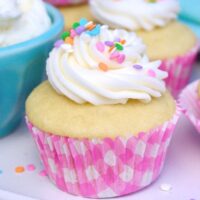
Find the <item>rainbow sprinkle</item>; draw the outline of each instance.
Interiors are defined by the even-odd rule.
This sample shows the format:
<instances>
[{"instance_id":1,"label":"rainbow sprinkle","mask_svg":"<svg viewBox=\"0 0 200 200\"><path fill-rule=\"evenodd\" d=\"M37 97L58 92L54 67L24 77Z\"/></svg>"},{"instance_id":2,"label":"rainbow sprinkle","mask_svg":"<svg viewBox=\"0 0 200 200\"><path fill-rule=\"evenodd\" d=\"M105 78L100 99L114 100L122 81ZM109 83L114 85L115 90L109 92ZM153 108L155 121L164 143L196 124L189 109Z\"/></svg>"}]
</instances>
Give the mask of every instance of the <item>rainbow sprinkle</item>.
<instances>
[{"instance_id":1,"label":"rainbow sprinkle","mask_svg":"<svg viewBox=\"0 0 200 200\"><path fill-rule=\"evenodd\" d=\"M81 35L83 33L85 33L91 36L91 37L99 35L101 30L101 25L95 23L84 18L83 18L78 22L76 22L72 24L72 28L68 31L63 32L59 40L55 42L54 47L57 48L64 44L67 44L70 49L74 44L74 38ZM125 46L127 43L125 39L120 38L116 38L112 41L98 41L95 46L98 52L103 53L111 60L117 62L118 64L122 64L125 60L126 56L123 51L124 51ZM105 63L103 62L99 62L97 68L98 66L98 69L104 72L106 72L109 70L109 66ZM146 72L148 76L153 77L151 78L156 77L156 72L152 69L148 69ZM144 70L144 66L142 66L138 64L133 64L132 67L135 70L139 71ZM154 3L158 1L156 0L145 0L150 3ZM30 171L36 169L32 165L29 170ZM19 171L23 171L21 168ZM42 175L45 172L41 172ZM67 48L66 45L65 48Z\"/></svg>"},{"instance_id":2,"label":"rainbow sprinkle","mask_svg":"<svg viewBox=\"0 0 200 200\"><path fill-rule=\"evenodd\" d=\"M137 70L142 70L144 68L140 65L136 64L132 66L134 67L133 68Z\"/></svg>"},{"instance_id":3,"label":"rainbow sprinkle","mask_svg":"<svg viewBox=\"0 0 200 200\"><path fill-rule=\"evenodd\" d=\"M114 60L118 62L120 64L124 62L125 58L125 54L119 53L124 50L124 46L123 46L126 42L126 41L119 38L117 38L113 41L105 41L104 43L102 42L97 42L96 47L99 52L103 53L105 50L107 46L108 50L109 54L110 52L110 60Z\"/></svg>"},{"instance_id":4,"label":"rainbow sprinkle","mask_svg":"<svg viewBox=\"0 0 200 200\"><path fill-rule=\"evenodd\" d=\"M156 77L156 74L154 70L151 69L150 68L147 72L150 77Z\"/></svg>"},{"instance_id":5,"label":"rainbow sprinkle","mask_svg":"<svg viewBox=\"0 0 200 200\"><path fill-rule=\"evenodd\" d=\"M26 169L29 171L34 171L36 168L34 164L30 164L28 165L27 165Z\"/></svg>"},{"instance_id":6,"label":"rainbow sprinkle","mask_svg":"<svg viewBox=\"0 0 200 200\"><path fill-rule=\"evenodd\" d=\"M108 66L104 63L99 63L99 69L105 72L108 71Z\"/></svg>"},{"instance_id":7,"label":"rainbow sprinkle","mask_svg":"<svg viewBox=\"0 0 200 200\"><path fill-rule=\"evenodd\" d=\"M55 42L54 46L55 48L59 48L62 44L66 44L73 45L74 41L74 39L76 36L80 36L84 32L91 36L96 36L100 34L100 27L99 23L98 25L91 21L89 21L86 19L83 18L78 22L73 23L72 28L68 31L63 32L61 36L61 39Z\"/></svg>"}]
</instances>

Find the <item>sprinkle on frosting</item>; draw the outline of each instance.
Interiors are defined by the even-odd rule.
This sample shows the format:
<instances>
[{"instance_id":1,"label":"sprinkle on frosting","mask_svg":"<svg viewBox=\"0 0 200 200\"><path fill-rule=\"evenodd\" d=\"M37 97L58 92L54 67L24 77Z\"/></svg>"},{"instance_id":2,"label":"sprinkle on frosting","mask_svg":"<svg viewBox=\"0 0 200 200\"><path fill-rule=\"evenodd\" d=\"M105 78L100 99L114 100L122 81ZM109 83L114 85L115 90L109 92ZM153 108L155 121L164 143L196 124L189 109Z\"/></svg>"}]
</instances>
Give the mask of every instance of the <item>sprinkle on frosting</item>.
<instances>
[{"instance_id":1,"label":"sprinkle on frosting","mask_svg":"<svg viewBox=\"0 0 200 200\"><path fill-rule=\"evenodd\" d=\"M114 41L105 41L104 43L100 42L97 42L96 47L98 51L102 53L104 52L107 47L108 49L108 53L109 51L110 57L109 55L110 60L115 60L120 64L124 62L125 58L125 54L120 53L118 52L123 51L124 47L123 46L126 42L126 40L116 38Z\"/></svg>"},{"instance_id":2,"label":"sprinkle on frosting","mask_svg":"<svg viewBox=\"0 0 200 200\"><path fill-rule=\"evenodd\" d=\"M84 32L91 36L95 36L99 34L100 32L100 25L98 25L91 21L86 20L86 19L83 18L78 22L73 23L72 28L68 31L63 32L61 36L61 40L57 41L53 46L58 48L64 43L68 44L73 45L73 41L76 36L80 36ZM63 42L60 41L63 40Z\"/></svg>"},{"instance_id":3,"label":"sprinkle on frosting","mask_svg":"<svg viewBox=\"0 0 200 200\"><path fill-rule=\"evenodd\" d=\"M108 71L108 67L105 63L101 63L100 61L99 65L99 69L105 72Z\"/></svg>"},{"instance_id":4,"label":"sprinkle on frosting","mask_svg":"<svg viewBox=\"0 0 200 200\"><path fill-rule=\"evenodd\" d=\"M135 64L134 63L133 68L137 70L142 70L143 68L141 65Z\"/></svg>"},{"instance_id":5,"label":"sprinkle on frosting","mask_svg":"<svg viewBox=\"0 0 200 200\"><path fill-rule=\"evenodd\" d=\"M154 97L160 97L165 90L165 85L163 79L167 77L167 73L159 69L160 61L150 62L145 53L145 47L140 38L137 37L135 33L119 29L111 30L105 25L101 26L82 18L79 22L75 22L70 30L63 33L60 40L55 43L55 48L53 49L47 62L47 73L49 81L53 87L57 92L66 96L77 103L81 104L87 102L91 103L95 105L125 103L130 99L137 99L141 101L148 102Z\"/></svg>"},{"instance_id":6,"label":"sprinkle on frosting","mask_svg":"<svg viewBox=\"0 0 200 200\"><path fill-rule=\"evenodd\" d=\"M100 25L96 25L94 22L90 21L87 20L83 18L78 22L73 23L72 28L71 27L70 31L66 31L61 34L61 39L55 42L54 47L57 48L64 44L67 44L72 46L74 43L74 39L76 36L80 36L84 32L91 36L96 36L100 34ZM97 42L96 45L97 50L102 53L104 52L107 47L110 54L109 58L112 60L114 60L120 64L124 62L125 58L125 54L119 52L124 50L124 45L126 44L126 40L125 39L115 38L114 41L105 41L104 43L100 42ZM107 65L103 63L99 63L99 69L105 69L102 71L107 71L108 69Z\"/></svg>"}]
</instances>

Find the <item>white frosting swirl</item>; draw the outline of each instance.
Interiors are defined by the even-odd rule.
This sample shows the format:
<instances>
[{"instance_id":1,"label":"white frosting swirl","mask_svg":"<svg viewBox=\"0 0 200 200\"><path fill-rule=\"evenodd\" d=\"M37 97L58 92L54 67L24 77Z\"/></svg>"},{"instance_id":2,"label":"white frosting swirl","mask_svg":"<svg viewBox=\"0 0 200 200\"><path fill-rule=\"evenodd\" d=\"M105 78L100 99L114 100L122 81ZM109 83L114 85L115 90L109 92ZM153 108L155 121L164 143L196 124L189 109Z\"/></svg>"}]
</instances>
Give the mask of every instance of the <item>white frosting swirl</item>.
<instances>
[{"instance_id":1,"label":"white frosting swirl","mask_svg":"<svg viewBox=\"0 0 200 200\"><path fill-rule=\"evenodd\" d=\"M148 103L152 97L160 97L165 90L165 85L163 79L167 77L167 73L158 69L161 61L149 62L147 57L144 55L145 47L137 36L132 32L128 32L124 30L109 30L107 26L102 26L101 29L100 34L96 36L90 36L86 33L82 33L81 35L74 38L74 46L64 44L57 48L54 48L47 61L47 70L48 80L58 93L62 94L74 101L80 104L87 102L95 105L125 103L130 99L137 99ZM99 52L95 45L99 42L112 41L116 38L122 38L127 41L124 46L123 54L126 55L125 61L121 64L109 58L109 51ZM99 69L99 63L102 62L108 64L108 71L104 72ZM143 66L143 69L139 70L133 67L134 63ZM153 71L155 74L154 78L148 74Z\"/></svg>"},{"instance_id":2,"label":"white frosting swirl","mask_svg":"<svg viewBox=\"0 0 200 200\"><path fill-rule=\"evenodd\" d=\"M90 4L92 13L93 13L94 17L104 24L108 24L110 27L119 28L125 28L129 30L134 30L143 29L149 31L158 26L159 27L165 26L168 22L176 18L177 14L179 10L179 6L177 0L156 0L152 3L147 0L90 0Z\"/></svg>"},{"instance_id":3,"label":"white frosting swirl","mask_svg":"<svg viewBox=\"0 0 200 200\"><path fill-rule=\"evenodd\" d=\"M47 30L50 26L51 22L43 3L41 0L0 0L0 45L1 47L10 45L22 42L28 40L37 36L41 34Z\"/></svg>"}]
</instances>

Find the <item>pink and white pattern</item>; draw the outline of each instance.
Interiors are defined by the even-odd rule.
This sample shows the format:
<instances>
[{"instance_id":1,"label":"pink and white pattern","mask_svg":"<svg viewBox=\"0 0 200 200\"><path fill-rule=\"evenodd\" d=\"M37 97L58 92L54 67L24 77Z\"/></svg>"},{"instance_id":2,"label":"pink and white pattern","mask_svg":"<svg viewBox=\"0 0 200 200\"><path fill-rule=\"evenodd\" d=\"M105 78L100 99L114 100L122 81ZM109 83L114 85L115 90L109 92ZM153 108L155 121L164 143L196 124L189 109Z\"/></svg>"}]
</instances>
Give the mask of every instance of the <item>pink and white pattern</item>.
<instances>
[{"instance_id":1,"label":"pink and white pattern","mask_svg":"<svg viewBox=\"0 0 200 200\"><path fill-rule=\"evenodd\" d=\"M182 108L184 113L192 123L200 134L200 99L197 94L197 87L200 80L198 81L194 81L196 82L192 83L185 88L181 94L179 99L180 103L180 105Z\"/></svg>"},{"instance_id":2,"label":"pink and white pattern","mask_svg":"<svg viewBox=\"0 0 200 200\"><path fill-rule=\"evenodd\" d=\"M78 139L53 135L42 131L35 127L27 120L28 127L31 132L39 150L41 158L48 175L54 184L63 191L76 195L80 195L85 197L102 198L120 196L137 191L145 187L154 181L159 175L163 167L166 154L174 128L180 115L180 109L177 107L177 111L172 120L157 128L147 133L141 132L137 137L131 136L127 138L118 137L114 139L107 138L103 139Z\"/></svg>"},{"instance_id":3,"label":"pink and white pattern","mask_svg":"<svg viewBox=\"0 0 200 200\"><path fill-rule=\"evenodd\" d=\"M175 58L171 59L163 60L161 65L160 68L161 69L168 72L168 78L166 79L165 80L167 86L175 98L187 84L189 80L192 70L192 65L193 65L197 55L199 48L199 44L186 54L182 56L179 56Z\"/></svg>"},{"instance_id":4,"label":"pink and white pattern","mask_svg":"<svg viewBox=\"0 0 200 200\"><path fill-rule=\"evenodd\" d=\"M60 6L69 5L78 4L82 3L86 3L88 1L86 0L43 0L45 1L52 4Z\"/></svg>"}]
</instances>

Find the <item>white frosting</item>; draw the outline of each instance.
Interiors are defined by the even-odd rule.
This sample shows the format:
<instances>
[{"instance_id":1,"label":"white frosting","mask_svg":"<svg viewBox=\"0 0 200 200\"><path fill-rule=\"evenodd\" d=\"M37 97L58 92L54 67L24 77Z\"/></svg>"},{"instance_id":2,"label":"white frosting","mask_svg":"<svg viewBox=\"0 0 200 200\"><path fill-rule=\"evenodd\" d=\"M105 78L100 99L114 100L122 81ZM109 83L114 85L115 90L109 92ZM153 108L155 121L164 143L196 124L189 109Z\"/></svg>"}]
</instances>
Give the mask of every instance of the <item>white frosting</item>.
<instances>
[{"instance_id":1,"label":"white frosting","mask_svg":"<svg viewBox=\"0 0 200 200\"><path fill-rule=\"evenodd\" d=\"M81 35L74 38L74 45L64 44L57 48L54 48L47 61L47 70L48 80L58 93L66 96L76 102L81 104L87 102L95 105L125 103L130 99L137 99L148 103L152 97L160 97L165 90L165 85L163 79L167 77L167 73L158 69L161 61L149 62L147 57L144 54L145 48L141 41L134 33L121 30L109 30L106 26L102 26L101 29L100 34L96 36L90 36L86 33L82 33ZM125 61L120 64L114 60L109 59L109 51L100 52L96 47L97 42L113 41L117 38L125 39L127 41L124 46L124 50L122 52L126 57ZM102 62L108 64L108 71L105 72L99 69L99 63ZM134 64L139 64L143 66L143 70L138 70L133 67ZM155 72L155 77L149 76L149 70Z\"/></svg>"},{"instance_id":2,"label":"white frosting","mask_svg":"<svg viewBox=\"0 0 200 200\"><path fill-rule=\"evenodd\" d=\"M22 42L28 40L37 36L49 29L51 23L50 20L43 3L41 0L0 0L0 45L1 47L10 45Z\"/></svg>"},{"instance_id":3,"label":"white frosting","mask_svg":"<svg viewBox=\"0 0 200 200\"><path fill-rule=\"evenodd\" d=\"M158 26L159 27L165 26L168 22L176 18L177 14L179 10L179 6L177 0L158 0L154 3L151 3L146 0L90 0L91 10L93 14L98 20L104 24L108 24L110 27L119 28L125 28L129 30L133 30L144 29L149 31Z\"/></svg>"}]
</instances>

